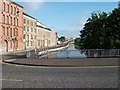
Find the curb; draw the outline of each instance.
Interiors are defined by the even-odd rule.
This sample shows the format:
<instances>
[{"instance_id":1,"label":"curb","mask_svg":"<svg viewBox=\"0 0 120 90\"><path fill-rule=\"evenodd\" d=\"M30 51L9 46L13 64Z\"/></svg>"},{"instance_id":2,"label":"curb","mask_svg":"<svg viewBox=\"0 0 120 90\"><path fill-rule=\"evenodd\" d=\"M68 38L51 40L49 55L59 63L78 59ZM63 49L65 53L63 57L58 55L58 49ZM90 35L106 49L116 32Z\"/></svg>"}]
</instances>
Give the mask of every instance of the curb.
<instances>
[{"instance_id":1,"label":"curb","mask_svg":"<svg viewBox=\"0 0 120 90\"><path fill-rule=\"evenodd\" d=\"M26 66L34 66L38 67L36 66L40 67L38 66L45 67L98 67L107 66L105 67L113 66L113 67L117 65L79 65L81 66L77 65L42 65L30 64L20 63L12 62L8 62L4 60L2 62L4 63L17 65ZM118 65L118 67L119 67L119 66Z\"/></svg>"}]
</instances>

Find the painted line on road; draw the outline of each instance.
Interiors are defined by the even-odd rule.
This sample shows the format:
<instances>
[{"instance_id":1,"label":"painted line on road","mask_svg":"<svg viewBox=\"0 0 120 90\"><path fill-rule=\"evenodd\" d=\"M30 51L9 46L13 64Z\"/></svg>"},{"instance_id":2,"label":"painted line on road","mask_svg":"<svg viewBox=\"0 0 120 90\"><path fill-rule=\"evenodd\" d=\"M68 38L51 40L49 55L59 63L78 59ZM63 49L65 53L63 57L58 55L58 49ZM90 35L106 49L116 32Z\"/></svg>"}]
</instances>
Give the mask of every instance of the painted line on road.
<instances>
[{"instance_id":1,"label":"painted line on road","mask_svg":"<svg viewBox=\"0 0 120 90\"><path fill-rule=\"evenodd\" d=\"M2 62L2 64L15 66L18 67L22 67L35 68L94 68L92 69L97 68L116 68L120 67L120 66L72 66L64 67L66 66L61 67L57 66L56 67L51 65L52 66L31 66L23 65L19 65L8 63L6 63Z\"/></svg>"},{"instance_id":2,"label":"painted line on road","mask_svg":"<svg viewBox=\"0 0 120 90\"><path fill-rule=\"evenodd\" d=\"M13 81L14 83L14 81L18 82L22 82L23 80L11 79L0 79L0 81Z\"/></svg>"}]
</instances>

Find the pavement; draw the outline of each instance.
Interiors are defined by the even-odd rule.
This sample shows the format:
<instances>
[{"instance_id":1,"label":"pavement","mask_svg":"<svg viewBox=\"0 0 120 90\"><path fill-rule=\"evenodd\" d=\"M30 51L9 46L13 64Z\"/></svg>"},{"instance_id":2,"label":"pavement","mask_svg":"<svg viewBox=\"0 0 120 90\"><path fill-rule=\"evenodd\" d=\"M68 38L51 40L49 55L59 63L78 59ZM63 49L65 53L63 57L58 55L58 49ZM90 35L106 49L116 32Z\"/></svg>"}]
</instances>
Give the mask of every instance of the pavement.
<instances>
[{"instance_id":1,"label":"pavement","mask_svg":"<svg viewBox=\"0 0 120 90\"><path fill-rule=\"evenodd\" d=\"M39 58L41 59L35 58L37 59L23 58L15 58L17 59L12 59L4 60L1 62L12 64L22 65L31 66L42 66L57 67L75 67L90 66L118 66L119 58L79 58L81 59L75 58L71 58L67 59L69 58L63 59L59 59L61 58L57 59L53 58L49 59L43 59Z\"/></svg>"}]
</instances>

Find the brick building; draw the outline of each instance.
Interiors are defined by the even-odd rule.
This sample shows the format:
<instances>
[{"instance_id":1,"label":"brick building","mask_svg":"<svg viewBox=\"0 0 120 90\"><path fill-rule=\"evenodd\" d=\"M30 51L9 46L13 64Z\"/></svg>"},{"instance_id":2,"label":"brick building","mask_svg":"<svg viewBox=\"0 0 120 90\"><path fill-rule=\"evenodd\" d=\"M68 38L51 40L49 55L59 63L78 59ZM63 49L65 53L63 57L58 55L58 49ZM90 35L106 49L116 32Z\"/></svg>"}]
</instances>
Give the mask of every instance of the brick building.
<instances>
[{"instance_id":1,"label":"brick building","mask_svg":"<svg viewBox=\"0 0 120 90\"><path fill-rule=\"evenodd\" d=\"M22 36L23 20L22 22L23 18L22 20L23 12L23 7L18 4L14 2L12 2L9 0L0 0L0 52L8 52L13 51L22 50Z\"/></svg>"}]
</instances>

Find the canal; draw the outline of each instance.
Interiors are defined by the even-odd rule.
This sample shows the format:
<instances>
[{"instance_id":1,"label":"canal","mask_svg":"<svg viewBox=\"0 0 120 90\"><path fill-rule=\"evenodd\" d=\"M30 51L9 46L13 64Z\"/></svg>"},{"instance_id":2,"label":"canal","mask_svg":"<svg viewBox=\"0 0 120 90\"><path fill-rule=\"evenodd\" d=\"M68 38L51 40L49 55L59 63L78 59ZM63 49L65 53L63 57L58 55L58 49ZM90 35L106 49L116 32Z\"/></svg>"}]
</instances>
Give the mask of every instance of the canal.
<instances>
[{"instance_id":1,"label":"canal","mask_svg":"<svg viewBox=\"0 0 120 90\"><path fill-rule=\"evenodd\" d=\"M68 48L60 51L50 53L48 56L48 58L82 58L86 57L82 52L81 54L80 50L75 49L74 44L70 44Z\"/></svg>"}]
</instances>

